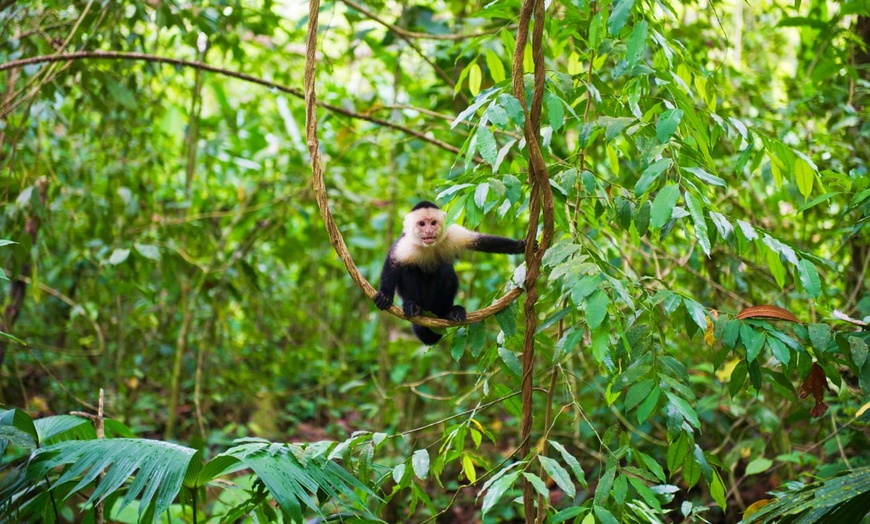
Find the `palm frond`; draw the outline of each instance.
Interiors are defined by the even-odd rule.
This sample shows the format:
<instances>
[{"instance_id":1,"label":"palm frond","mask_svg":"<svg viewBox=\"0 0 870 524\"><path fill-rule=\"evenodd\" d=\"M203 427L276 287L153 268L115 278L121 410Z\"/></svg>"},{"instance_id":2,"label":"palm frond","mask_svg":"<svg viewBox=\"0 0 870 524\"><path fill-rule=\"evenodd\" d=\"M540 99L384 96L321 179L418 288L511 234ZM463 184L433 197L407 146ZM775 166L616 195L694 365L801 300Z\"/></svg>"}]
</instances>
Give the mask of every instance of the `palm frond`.
<instances>
[{"instance_id":1,"label":"palm frond","mask_svg":"<svg viewBox=\"0 0 870 524\"><path fill-rule=\"evenodd\" d=\"M84 418L71 415L58 415L37 419L33 421L40 441L43 445L54 439L59 440L68 440L72 438L77 438L81 440L92 440L96 438L96 433L90 421Z\"/></svg>"},{"instance_id":2,"label":"palm frond","mask_svg":"<svg viewBox=\"0 0 870 524\"><path fill-rule=\"evenodd\" d=\"M140 513L154 500L154 514L159 515L166 510L179 493L185 475L197 450L170 443L144 439L102 439L89 441L67 441L54 444L35 453L28 468L28 474L33 478L41 478L58 466L68 466L56 483L61 484L80 478L70 491L70 495L90 486L101 473L106 473L104 477L93 490L87 503L97 503L119 490L129 478L133 479L120 505L121 510L141 494Z\"/></svg>"},{"instance_id":3,"label":"palm frond","mask_svg":"<svg viewBox=\"0 0 870 524\"><path fill-rule=\"evenodd\" d=\"M307 448L291 444L281 444L255 440L238 445L215 457L200 471L199 486L217 476L248 467L253 470L285 512L296 522L302 522L304 506L320 514L319 505L326 501L315 498L319 494L352 507L366 515L367 510L363 501L357 493L375 497L373 492L334 461L329 459L324 449L314 446Z\"/></svg>"},{"instance_id":4,"label":"palm frond","mask_svg":"<svg viewBox=\"0 0 870 524\"><path fill-rule=\"evenodd\" d=\"M863 467L804 487L797 491L790 493L767 505L744 519L744 524L790 524L838 524L846 522L858 522L870 512L870 467Z\"/></svg>"}]
</instances>

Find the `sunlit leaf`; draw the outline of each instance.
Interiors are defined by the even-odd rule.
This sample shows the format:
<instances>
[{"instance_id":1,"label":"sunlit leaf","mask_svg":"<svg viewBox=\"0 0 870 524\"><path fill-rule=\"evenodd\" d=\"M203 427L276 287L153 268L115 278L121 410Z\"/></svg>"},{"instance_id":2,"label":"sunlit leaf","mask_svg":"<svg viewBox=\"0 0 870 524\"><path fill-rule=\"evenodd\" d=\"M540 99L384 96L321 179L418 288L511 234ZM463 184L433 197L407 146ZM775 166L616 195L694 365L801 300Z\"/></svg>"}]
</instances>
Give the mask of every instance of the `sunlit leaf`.
<instances>
[{"instance_id":1,"label":"sunlit leaf","mask_svg":"<svg viewBox=\"0 0 870 524\"><path fill-rule=\"evenodd\" d=\"M480 91L482 80L482 72L480 66L476 62L471 65L468 75L469 89L472 95L477 95Z\"/></svg>"},{"instance_id":2,"label":"sunlit leaf","mask_svg":"<svg viewBox=\"0 0 870 524\"><path fill-rule=\"evenodd\" d=\"M815 174L813 168L803 158L797 157L794 164L796 182L801 193L806 198L808 198L812 191L815 178Z\"/></svg>"},{"instance_id":3,"label":"sunlit leaf","mask_svg":"<svg viewBox=\"0 0 870 524\"><path fill-rule=\"evenodd\" d=\"M656 134L660 143L665 143L676 131L683 116L683 111L680 109L668 109L659 116L656 126Z\"/></svg>"},{"instance_id":4,"label":"sunlit leaf","mask_svg":"<svg viewBox=\"0 0 870 524\"><path fill-rule=\"evenodd\" d=\"M618 35L627 22L634 4L634 0L618 0L614 5L607 23L608 33L612 35Z\"/></svg>"},{"instance_id":5,"label":"sunlit leaf","mask_svg":"<svg viewBox=\"0 0 870 524\"><path fill-rule=\"evenodd\" d=\"M678 185L673 184L669 184L660 189L653 202L650 214L650 226L654 229L660 229L670 220L674 207L680 196L680 189Z\"/></svg>"}]
</instances>

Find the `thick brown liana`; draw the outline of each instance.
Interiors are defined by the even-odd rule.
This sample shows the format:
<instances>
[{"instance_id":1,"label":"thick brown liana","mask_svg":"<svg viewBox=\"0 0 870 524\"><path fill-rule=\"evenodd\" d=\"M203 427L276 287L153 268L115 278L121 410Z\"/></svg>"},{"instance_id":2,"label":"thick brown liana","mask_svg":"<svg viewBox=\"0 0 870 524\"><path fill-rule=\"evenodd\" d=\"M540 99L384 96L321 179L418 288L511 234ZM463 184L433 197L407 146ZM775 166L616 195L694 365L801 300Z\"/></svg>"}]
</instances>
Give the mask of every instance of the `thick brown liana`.
<instances>
[{"instance_id":1,"label":"thick brown liana","mask_svg":"<svg viewBox=\"0 0 870 524\"><path fill-rule=\"evenodd\" d=\"M304 96L306 108L306 133L307 145L311 157L313 186L318 206L331 243L352 279L371 301L377 291L359 271L350 254L331 212L324 181L322 161L317 130L317 103L315 91L316 55L316 44L318 25L319 0L314 0L309 3L309 18L304 76ZM395 305L391 306L387 311L400 318L407 319L419 325L440 328L468 324L485 319L507 308L523 291L518 287L511 290L488 306L479 310L468 313L465 321L459 322L421 316L405 317L400 308ZM528 237L534 239L537 227L537 220L530 221ZM543 249L539 249L538 261L543 254Z\"/></svg>"}]
</instances>

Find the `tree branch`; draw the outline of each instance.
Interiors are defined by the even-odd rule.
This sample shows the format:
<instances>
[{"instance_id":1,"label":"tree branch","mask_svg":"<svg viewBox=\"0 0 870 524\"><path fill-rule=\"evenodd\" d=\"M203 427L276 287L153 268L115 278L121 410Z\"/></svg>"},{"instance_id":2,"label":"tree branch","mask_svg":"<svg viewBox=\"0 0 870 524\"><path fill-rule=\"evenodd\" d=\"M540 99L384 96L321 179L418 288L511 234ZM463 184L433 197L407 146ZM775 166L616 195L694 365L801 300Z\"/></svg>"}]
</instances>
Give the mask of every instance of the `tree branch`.
<instances>
[{"instance_id":1,"label":"tree branch","mask_svg":"<svg viewBox=\"0 0 870 524\"><path fill-rule=\"evenodd\" d=\"M0 72L35 64L94 59L99 60L134 60L158 63L164 63L182 67L188 67L210 72L256 84L285 93L301 99L305 97L301 90L279 84L251 75L214 66L200 62L153 55L137 52L99 51L80 51L76 52L36 56L7 62L0 64ZM323 102L317 101L317 105L331 112L396 130L424 141L457 155L461 153L461 149L416 130L381 119L372 117ZM5 104L0 112L0 118L5 117L7 113ZM482 159L475 157L475 163L481 163Z\"/></svg>"}]
</instances>

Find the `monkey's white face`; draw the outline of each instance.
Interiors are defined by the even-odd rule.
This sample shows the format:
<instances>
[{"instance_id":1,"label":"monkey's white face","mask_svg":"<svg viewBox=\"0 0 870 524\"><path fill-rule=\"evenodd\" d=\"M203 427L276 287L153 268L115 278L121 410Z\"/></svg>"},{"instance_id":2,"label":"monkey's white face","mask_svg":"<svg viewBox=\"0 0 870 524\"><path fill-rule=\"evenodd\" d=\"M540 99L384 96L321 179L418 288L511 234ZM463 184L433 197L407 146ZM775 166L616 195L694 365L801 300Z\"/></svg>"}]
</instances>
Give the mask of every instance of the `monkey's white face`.
<instances>
[{"instance_id":1,"label":"monkey's white face","mask_svg":"<svg viewBox=\"0 0 870 524\"><path fill-rule=\"evenodd\" d=\"M433 246L439 241L442 236L443 232L444 212L438 209L430 208L419 209L407 215L405 222L405 233L418 240L424 247L429 246Z\"/></svg>"}]
</instances>

